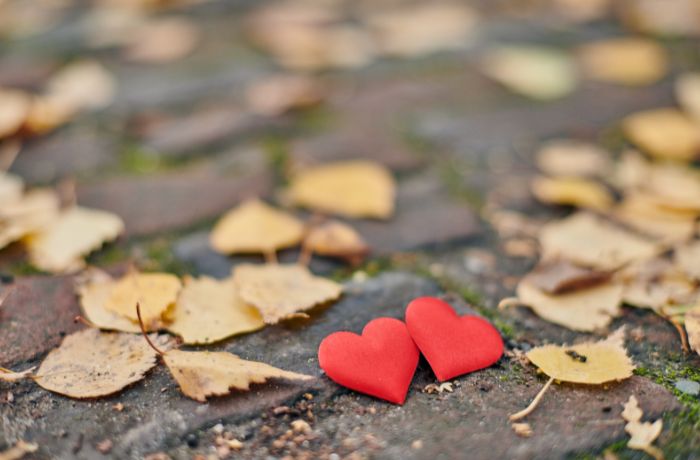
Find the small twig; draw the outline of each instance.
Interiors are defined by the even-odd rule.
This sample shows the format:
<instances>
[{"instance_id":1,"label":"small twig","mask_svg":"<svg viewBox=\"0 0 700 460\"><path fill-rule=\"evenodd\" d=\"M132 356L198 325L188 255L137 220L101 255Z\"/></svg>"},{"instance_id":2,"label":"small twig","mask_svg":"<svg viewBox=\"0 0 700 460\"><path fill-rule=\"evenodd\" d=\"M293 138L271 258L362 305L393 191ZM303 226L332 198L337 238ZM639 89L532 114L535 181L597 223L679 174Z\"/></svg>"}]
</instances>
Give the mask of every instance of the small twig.
<instances>
[{"instance_id":1,"label":"small twig","mask_svg":"<svg viewBox=\"0 0 700 460\"><path fill-rule=\"evenodd\" d=\"M542 398L544 394L551 385L555 379L551 377L540 391L535 397L532 401L528 407L523 410L509 416L509 419L511 422L519 420L525 417L534 411L537 406Z\"/></svg>"},{"instance_id":2,"label":"small twig","mask_svg":"<svg viewBox=\"0 0 700 460\"><path fill-rule=\"evenodd\" d=\"M140 328L145 339L151 348L155 350L159 355L163 356L164 352L159 349L150 339L145 328L142 318L140 310L140 303L137 302L136 306L136 310L139 324Z\"/></svg>"},{"instance_id":3,"label":"small twig","mask_svg":"<svg viewBox=\"0 0 700 460\"><path fill-rule=\"evenodd\" d=\"M677 331L680 337L681 341L682 351L686 354L690 353L690 349L688 341L687 334L684 327L677 321L673 319L673 317L667 314L662 310L658 311L659 316L660 316L672 324Z\"/></svg>"},{"instance_id":4,"label":"small twig","mask_svg":"<svg viewBox=\"0 0 700 460\"><path fill-rule=\"evenodd\" d=\"M99 326L98 326L94 323L81 315L76 315L73 320L74 323L81 323L89 327L99 329Z\"/></svg>"},{"instance_id":5,"label":"small twig","mask_svg":"<svg viewBox=\"0 0 700 460\"><path fill-rule=\"evenodd\" d=\"M497 309L501 310L522 305L518 297L509 297L502 299L499 303L497 307Z\"/></svg>"},{"instance_id":6,"label":"small twig","mask_svg":"<svg viewBox=\"0 0 700 460\"><path fill-rule=\"evenodd\" d=\"M278 262L276 251L272 250L268 251L266 251L263 253L266 263L271 264L277 264Z\"/></svg>"}]
</instances>

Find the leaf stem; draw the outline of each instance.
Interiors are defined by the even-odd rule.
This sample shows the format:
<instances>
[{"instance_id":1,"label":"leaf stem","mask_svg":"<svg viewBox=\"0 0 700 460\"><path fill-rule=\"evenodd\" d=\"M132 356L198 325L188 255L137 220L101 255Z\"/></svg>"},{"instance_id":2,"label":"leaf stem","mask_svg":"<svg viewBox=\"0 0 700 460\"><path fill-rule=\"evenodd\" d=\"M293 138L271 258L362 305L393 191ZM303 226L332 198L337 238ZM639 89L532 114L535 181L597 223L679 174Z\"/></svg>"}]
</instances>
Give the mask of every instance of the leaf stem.
<instances>
[{"instance_id":1,"label":"leaf stem","mask_svg":"<svg viewBox=\"0 0 700 460\"><path fill-rule=\"evenodd\" d=\"M163 356L164 352L159 349L150 339L145 328L142 318L140 308L140 303L137 302L136 309L139 325L141 329L143 335L148 345L160 355Z\"/></svg>"},{"instance_id":2,"label":"leaf stem","mask_svg":"<svg viewBox=\"0 0 700 460\"><path fill-rule=\"evenodd\" d=\"M519 420L525 417L534 411L537 406L542 398L544 394L554 381L554 377L550 377L550 378L544 386L532 401L528 407L523 410L509 416L509 419L511 422Z\"/></svg>"}]
</instances>

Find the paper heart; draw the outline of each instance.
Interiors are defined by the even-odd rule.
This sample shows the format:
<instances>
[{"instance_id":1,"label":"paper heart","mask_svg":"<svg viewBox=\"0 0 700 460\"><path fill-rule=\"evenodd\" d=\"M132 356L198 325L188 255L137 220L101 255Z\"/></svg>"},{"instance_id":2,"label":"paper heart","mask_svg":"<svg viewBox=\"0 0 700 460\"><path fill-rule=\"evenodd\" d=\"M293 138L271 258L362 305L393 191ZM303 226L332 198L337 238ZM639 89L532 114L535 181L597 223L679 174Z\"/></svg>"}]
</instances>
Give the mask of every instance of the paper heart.
<instances>
[{"instance_id":1,"label":"paper heart","mask_svg":"<svg viewBox=\"0 0 700 460\"><path fill-rule=\"evenodd\" d=\"M476 316L459 316L448 303L433 297L422 297L411 301L406 310L406 325L414 341L429 363L439 381L444 381L463 374L487 367L499 360L503 352L503 344L500 334L488 321Z\"/></svg>"},{"instance_id":2,"label":"paper heart","mask_svg":"<svg viewBox=\"0 0 700 460\"><path fill-rule=\"evenodd\" d=\"M403 404L411 381L416 369L419 357L419 352L403 322L393 318L378 318L369 322L364 328L361 336L350 332L336 332L326 337L320 344L318 354L320 366L332 380L345 387L398 404Z\"/></svg>"}]
</instances>

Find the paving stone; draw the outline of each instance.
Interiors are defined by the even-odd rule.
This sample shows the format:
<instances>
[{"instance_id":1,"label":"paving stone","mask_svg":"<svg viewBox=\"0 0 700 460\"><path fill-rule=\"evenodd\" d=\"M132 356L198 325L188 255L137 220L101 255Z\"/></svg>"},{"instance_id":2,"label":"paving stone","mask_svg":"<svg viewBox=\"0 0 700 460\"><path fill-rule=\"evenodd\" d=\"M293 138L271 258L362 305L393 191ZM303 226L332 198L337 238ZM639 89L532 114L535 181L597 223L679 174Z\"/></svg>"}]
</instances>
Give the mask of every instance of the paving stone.
<instances>
[{"instance_id":1,"label":"paving stone","mask_svg":"<svg viewBox=\"0 0 700 460\"><path fill-rule=\"evenodd\" d=\"M24 145L12 166L11 171L22 176L29 183L52 183L64 178L87 175L101 169L109 168L118 162L118 145L111 135L80 127L62 129L46 137L33 140Z\"/></svg>"},{"instance_id":2,"label":"paving stone","mask_svg":"<svg viewBox=\"0 0 700 460\"><path fill-rule=\"evenodd\" d=\"M678 379L674 384L675 388L679 391L688 395L697 396L700 392L700 383L691 380L685 379Z\"/></svg>"},{"instance_id":3,"label":"paving stone","mask_svg":"<svg viewBox=\"0 0 700 460\"><path fill-rule=\"evenodd\" d=\"M72 319L80 313L78 302L74 292L73 278L69 276L38 276L16 278L14 284L2 285L2 290L11 289L10 294L0 308L0 366L7 367L26 362L58 345L64 336L80 328Z\"/></svg>"},{"instance_id":4,"label":"paving stone","mask_svg":"<svg viewBox=\"0 0 700 460\"><path fill-rule=\"evenodd\" d=\"M196 169L141 176L121 176L90 183L79 184L77 188L78 202L83 205L115 212L123 218L126 224L126 236L151 234L191 226L203 220L216 217L246 198L264 195L269 192L271 177L264 173L247 175L238 177L219 175L209 170Z\"/></svg>"}]
</instances>

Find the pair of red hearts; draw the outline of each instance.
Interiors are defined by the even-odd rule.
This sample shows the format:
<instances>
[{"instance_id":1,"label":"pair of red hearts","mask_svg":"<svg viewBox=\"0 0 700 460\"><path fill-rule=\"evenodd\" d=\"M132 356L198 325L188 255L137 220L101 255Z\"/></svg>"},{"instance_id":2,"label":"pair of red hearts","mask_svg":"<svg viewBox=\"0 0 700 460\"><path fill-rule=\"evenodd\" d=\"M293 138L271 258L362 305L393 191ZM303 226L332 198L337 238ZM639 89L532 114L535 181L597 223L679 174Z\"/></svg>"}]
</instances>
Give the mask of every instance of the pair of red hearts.
<instances>
[{"instance_id":1,"label":"pair of red hearts","mask_svg":"<svg viewBox=\"0 0 700 460\"><path fill-rule=\"evenodd\" d=\"M403 404L417 366L420 352L424 355L439 381L445 381L457 376L487 367L499 360L503 352L503 344L500 334L488 321L476 316L459 316L448 303L433 297L421 297L410 302L406 310L406 322L391 318L378 318L371 321L364 328L361 336L350 332L337 332L330 335L321 342L318 354L320 366L330 378L339 384L354 390L398 404Z\"/></svg>"}]
</instances>

